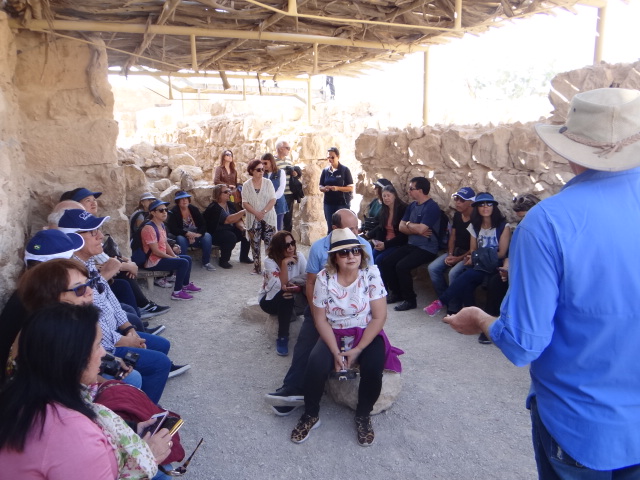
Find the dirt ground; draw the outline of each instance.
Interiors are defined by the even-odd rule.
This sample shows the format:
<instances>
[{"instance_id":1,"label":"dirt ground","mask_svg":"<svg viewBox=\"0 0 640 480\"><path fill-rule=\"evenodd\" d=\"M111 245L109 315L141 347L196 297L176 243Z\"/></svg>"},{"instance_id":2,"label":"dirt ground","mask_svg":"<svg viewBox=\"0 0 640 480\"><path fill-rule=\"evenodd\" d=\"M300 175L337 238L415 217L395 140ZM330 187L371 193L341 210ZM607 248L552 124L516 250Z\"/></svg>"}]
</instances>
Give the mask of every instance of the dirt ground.
<instances>
[{"instance_id":1,"label":"dirt ground","mask_svg":"<svg viewBox=\"0 0 640 480\"><path fill-rule=\"evenodd\" d=\"M393 344L404 350L402 392L392 408L372 418L377 440L371 448L362 448L357 444L353 420L354 412L324 396L321 406L321 424L304 444L296 445L289 440L290 433L301 413L301 409L286 417L275 416L262 397L279 387L290 364L291 357L278 357L275 352L275 335L265 321L243 319L241 312L247 301L257 296L262 278L248 274L252 266L237 264L237 250L232 257L233 269L210 272L194 267L192 279L204 289L190 302L178 302L169 300L170 290L155 287L149 296L159 303L172 306L170 313L152 320L152 325L163 324L167 326L164 336L172 341L170 356L177 363L190 363L193 368L182 376L169 380L161 402L163 406L181 414L186 422L181 434L184 448L189 454L202 436L205 440L188 469L187 478L195 480L291 479L298 478L387 480L392 479L537 479L530 437L530 420L524 404L529 385L528 369L514 367L493 345L480 345L476 338L459 335L440 321L442 317L428 318L420 308L433 300L434 294L423 273L416 282L419 309L396 313L391 305L385 330ZM290 349L294 344L301 321L292 322Z\"/></svg>"}]
</instances>

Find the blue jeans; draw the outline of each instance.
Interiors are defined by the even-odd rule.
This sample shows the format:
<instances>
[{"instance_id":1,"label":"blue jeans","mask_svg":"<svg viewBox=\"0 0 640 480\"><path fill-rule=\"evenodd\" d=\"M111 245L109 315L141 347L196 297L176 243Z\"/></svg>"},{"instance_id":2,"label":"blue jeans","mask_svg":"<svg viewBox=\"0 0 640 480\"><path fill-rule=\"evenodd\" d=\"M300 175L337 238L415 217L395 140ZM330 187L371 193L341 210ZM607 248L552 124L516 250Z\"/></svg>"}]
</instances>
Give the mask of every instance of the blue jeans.
<instances>
[{"instance_id":1,"label":"blue jeans","mask_svg":"<svg viewBox=\"0 0 640 480\"><path fill-rule=\"evenodd\" d=\"M351 205L345 204L333 205L324 203L324 214L327 225L327 235L331 233L332 229L332 222L331 218L334 213L341 209L349 209Z\"/></svg>"},{"instance_id":2,"label":"blue jeans","mask_svg":"<svg viewBox=\"0 0 640 480\"><path fill-rule=\"evenodd\" d=\"M123 279L117 279L116 277L110 285L112 291L120 303L126 304L131 306L136 314L140 314L137 303L135 295L130 284L127 280Z\"/></svg>"},{"instance_id":3,"label":"blue jeans","mask_svg":"<svg viewBox=\"0 0 640 480\"><path fill-rule=\"evenodd\" d=\"M142 376L142 389L153 402L157 404L159 402L166 384L172 361L167 357L170 347L170 342L165 338L144 333L137 334L146 341L146 349L127 347L116 347L114 354L119 357L123 357L130 351L140 355L135 368Z\"/></svg>"},{"instance_id":4,"label":"blue jeans","mask_svg":"<svg viewBox=\"0 0 640 480\"><path fill-rule=\"evenodd\" d=\"M179 292L183 286L189 284L192 262L191 257L187 255L179 255L174 258L162 258L154 267L146 267L147 270L164 271L175 271L176 279L174 286L174 291Z\"/></svg>"},{"instance_id":5,"label":"blue jeans","mask_svg":"<svg viewBox=\"0 0 640 480\"><path fill-rule=\"evenodd\" d=\"M448 306L455 302L462 302L463 306L473 306L475 303L475 290L484 280L489 274L485 272L473 269L472 267L468 267L463 271L439 298L442 303Z\"/></svg>"},{"instance_id":6,"label":"blue jeans","mask_svg":"<svg viewBox=\"0 0 640 480\"><path fill-rule=\"evenodd\" d=\"M131 385L141 390L142 383L142 379L141 375L137 370L133 370L121 381L127 384ZM115 378L110 375L106 374L101 374L102 377L108 380Z\"/></svg>"},{"instance_id":7,"label":"blue jeans","mask_svg":"<svg viewBox=\"0 0 640 480\"><path fill-rule=\"evenodd\" d=\"M299 332L297 340L294 347L291 365L283 381L283 385L291 388L302 394L304 386L305 373L310 355L319 337L319 335L315 327L311 311L308 305L303 312L304 319Z\"/></svg>"},{"instance_id":8,"label":"blue jeans","mask_svg":"<svg viewBox=\"0 0 640 480\"><path fill-rule=\"evenodd\" d=\"M279 231L283 230L283 224L286 213L281 213L283 214L277 214L277 231Z\"/></svg>"},{"instance_id":9,"label":"blue jeans","mask_svg":"<svg viewBox=\"0 0 640 480\"><path fill-rule=\"evenodd\" d=\"M582 465L566 453L549 433L539 417L536 398L532 397L531 402L532 441L540 480L637 480L640 476L640 465L634 465L614 470L602 471L593 470Z\"/></svg>"},{"instance_id":10,"label":"blue jeans","mask_svg":"<svg viewBox=\"0 0 640 480\"><path fill-rule=\"evenodd\" d=\"M390 254L395 251L398 247L392 247L388 248L385 248L385 250L379 251L375 249L373 249L373 259L375 264L378 265Z\"/></svg>"},{"instance_id":11,"label":"blue jeans","mask_svg":"<svg viewBox=\"0 0 640 480\"><path fill-rule=\"evenodd\" d=\"M428 269L429 274L432 284L437 295L439 297L445 292L449 285L453 284L456 278L463 272L464 266L464 261L459 262L452 267L445 264L445 260L448 256L448 252L437 258L429 264ZM448 285L445 277L445 272L450 268L448 278L449 280Z\"/></svg>"},{"instance_id":12,"label":"blue jeans","mask_svg":"<svg viewBox=\"0 0 640 480\"><path fill-rule=\"evenodd\" d=\"M210 263L211 252L212 248L212 237L210 233L206 232L202 236L197 238L194 243L190 244L188 239L186 237L178 235L176 238L176 242L177 242L181 249L182 254L186 255L189 247L200 247L202 251L202 264L205 265Z\"/></svg>"}]
</instances>

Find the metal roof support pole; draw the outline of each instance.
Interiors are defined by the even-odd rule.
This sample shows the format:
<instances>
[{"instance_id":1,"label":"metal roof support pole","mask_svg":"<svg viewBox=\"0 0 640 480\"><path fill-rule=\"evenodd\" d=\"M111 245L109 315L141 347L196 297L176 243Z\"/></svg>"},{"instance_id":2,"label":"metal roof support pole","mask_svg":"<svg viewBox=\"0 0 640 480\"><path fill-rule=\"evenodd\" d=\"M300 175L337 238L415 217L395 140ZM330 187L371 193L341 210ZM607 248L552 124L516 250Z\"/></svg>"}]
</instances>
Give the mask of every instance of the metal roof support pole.
<instances>
[{"instance_id":1,"label":"metal roof support pole","mask_svg":"<svg viewBox=\"0 0 640 480\"><path fill-rule=\"evenodd\" d=\"M312 94L311 85L311 75L309 75L307 81L307 115L308 125L312 125L311 109L312 105L312 97L311 92Z\"/></svg>"},{"instance_id":2,"label":"metal roof support pole","mask_svg":"<svg viewBox=\"0 0 640 480\"><path fill-rule=\"evenodd\" d=\"M192 55L192 67L194 72L199 73L197 58L196 39L195 35L190 35L191 57Z\"/></svg>"},{"instance_id":3,"label":"metal roof support pole","mask_svg":"<svg viewBox=\"0 0 640 480\"><path fill-rule=\"evenodd\" d=\"M314 62L313 73L314 75L318 73L318 43L314 43L313 46L313 52Z\"/></svg>"},{"instance_id":4,"label":"metal roof support pole","mask_svg":"<svg viewBox=\"0 0 640 480\"><path fill-rule=\"evenodd\" d=\"M605 26L606 20L606 5L598 8L597 30L594 51L594 65L599 64L602 60L602 53L604 41Z\"/></svg>"},{"instance_id":5,"label":"metal roof support pole","mask_svg":"<svg viewBox=\"0 0 640 480\"><path fill-rule=\"evenodd\" d=\"M424 62L423 81L423 125L427 125L428 121L428 76L429 54L428 50L423 53Z\"/></svg>"}]
</instances>

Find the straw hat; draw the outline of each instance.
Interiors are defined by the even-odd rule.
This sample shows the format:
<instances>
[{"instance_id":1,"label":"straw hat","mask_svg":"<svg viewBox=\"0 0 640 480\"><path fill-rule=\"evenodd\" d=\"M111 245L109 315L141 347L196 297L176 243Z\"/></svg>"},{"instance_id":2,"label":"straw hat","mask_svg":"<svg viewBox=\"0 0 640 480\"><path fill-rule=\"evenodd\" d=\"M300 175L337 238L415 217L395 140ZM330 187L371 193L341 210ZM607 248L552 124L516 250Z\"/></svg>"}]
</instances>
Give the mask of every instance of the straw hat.
<instances>
[{"instance_id":1,"label":"straw hat","mask_svg":"<svg viewBox=\"0 0 640 480\"><path fill-rule=\"evenodd\" d=\"M565 126L549 125L536 125L536 130L541 139L556 153L574 163L594 170L611 171L621 171L640 166L640 91L615 88L603 88L576 94L572 99Z\"/></svg>"},{"instance_id":2,"label":"straw hat","mask_svg":"<svg viewBox=\"0 0 640 480\"><path fill-rule=\"evenodd\" d=\"M331 243L329 253L331 253L342 249L361 245L357 238L350 229L346 228L332 230L331 236Z\"/></svg>"}]
</instances>

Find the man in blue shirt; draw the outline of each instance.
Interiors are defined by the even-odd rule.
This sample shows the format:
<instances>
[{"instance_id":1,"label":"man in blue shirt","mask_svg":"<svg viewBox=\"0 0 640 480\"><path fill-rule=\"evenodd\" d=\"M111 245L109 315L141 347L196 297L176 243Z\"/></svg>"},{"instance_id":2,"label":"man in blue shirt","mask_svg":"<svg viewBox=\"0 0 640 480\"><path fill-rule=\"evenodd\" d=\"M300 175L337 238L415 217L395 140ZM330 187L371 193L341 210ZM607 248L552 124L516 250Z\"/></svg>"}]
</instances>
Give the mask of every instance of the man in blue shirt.
<instances>
[{"instance_id":1,"label":"man in blue shirt","mask_svg":"<svg viewBox=\"0 0 640 480\"><path fill-rule=\"evenodd\" d=\"M277 391L266 395L267 402L271 404L276 415L283 416L288 415L299 406L304 404L303 390L304 376L309 356L319 337L311 313L311 309L307 306L304 312L304 320L301 326L294 349L291 366L284 379L283 384ZM331 233L325 237L313 243L309 252L306 271L306 294L309 304L312 305L314 287L317 275L326 265L331 242ZM332 224L333 230L341 228L349 228L356 236L370 257L373 258L370 244L358 235L358 218L350 209L340 209L332 215Z\"/></svg>"},{"instance_id":2,"label":"man in blue shirt","mask_svg":"<svg viewBox=\"0 0 640 480\"><path fill-rule=\"evenodd\" d=\"M473 307L445 319L456 331L467 334L485 333L514 364L521 366L530 363L531 389L526 406L531 409L533 445L540 479L640 479L640 317L640 269L630 253L630 247L640 234L640 91L611 88L579 93L573 97L565 126L537 126L538 134L550 148L568 160L576 176L556 195L534 206L516 230L511 243L509 289L496 319Z\"/></svg>"},{"instance_id":3,"label":"man in blue shirt","mask_svg":"<svg viewBox=\"0 0 640 480\"><path fill-rule=\"evenodd\" d=\"M399 227L400 231L408 236L408 245L401 246L382 260L379 265L382 278L389 293L387 300L389 304L404 300L393 309L399 312L417 308L411 270L421 265L432 262L437 256L439 248L439 242L436 235L431 234L439 230L440 218L440 207L429 197L430 183L426 177L415 177L410 180L409 195L414 201L408 206Z\"/></svg>"}]
</instances>

